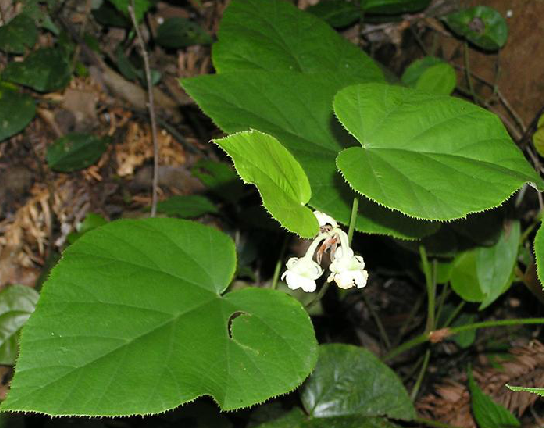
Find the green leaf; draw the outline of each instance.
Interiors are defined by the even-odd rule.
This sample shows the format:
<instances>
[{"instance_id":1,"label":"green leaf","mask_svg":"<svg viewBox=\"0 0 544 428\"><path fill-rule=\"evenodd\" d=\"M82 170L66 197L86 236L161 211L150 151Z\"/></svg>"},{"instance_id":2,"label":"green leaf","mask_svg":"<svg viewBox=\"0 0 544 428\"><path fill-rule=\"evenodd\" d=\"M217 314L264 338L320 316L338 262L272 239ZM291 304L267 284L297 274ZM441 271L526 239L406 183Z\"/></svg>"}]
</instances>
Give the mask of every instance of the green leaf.
<instances>
[{"instance_id":1,"label":"green leaf","mask_svg":"<svg viewBox=\"0 0 544 428\"><path fill-rule=\"evenodd\" d=\"M488 306L507 290L512 283L513 273L517 258L520 239L520 222L514 221L504 228L499 239L495 245L488 247L481 247L467 251L456 257L451 276L452 287L456 293L468 302L481 302L480 310Z\"/></svg>"},{"instance_id":2,"label":"green leaf","mask_svg":"<svg viewBox=\"0 0 544 428\"><path fill-rule=\"evenodd\" d=\"M117 66L122 75L128 80L133 81L139 81L142 86L147 87L147 78L143 69L143 63L142 66L142 70L135 67L129 58L125 54L121 45L115 51L117 63ZM150 69L151 83L152 85L156 85L160 81L162 74L158 70Z\"/></svg>"},{"instance_id":3,"label":"green leaf","mask_svg":"<svg viewBox=\"0 0 544 428\"><path fill-rule=\"evenodd\" d=\"M218 211L214 204L206 197L199 195L185 195L183 196L177 195L171 197L164 201L159 202L157 205L157 211L172 216L183 218L192 218L199 217L205 214L212 213L218 213Z\"/></svg>"},{"instance_id":4,"label":"green leaf","mask_svg":"<svg viewBox=\"0 0 544 428\"><path fill-rule=\"evenodd\" d=\"M38 300L39 294L32 288L22 285L12 285L0 291L0 364L5 365L13 365L17 355L19 334L20 330L27 320L34 309Z\"/></svg>"},{"instance_id":5,"label":"green leaf","mask_svg":"<svg viewBox=\"0 0 544 428\"><path fill-rule=\"evenodd\" d=\"M287 71L309 73L328 71L363 78L367 80L383 80L383 74L375 62L360 49L342 37L323 21L309 13L305 13L284 0L233 0L225 11L218 34L219 41L214 45L212 59L217 72L227 72L249 70Z\"/></svg>"},{"instance_id":6,"label":"green leaf","mask_svg":"<svg viewBox=\"0 0 544 428\"><path fill-rule=\"evenodd\" d=\"M508 28L504 19L498 11L488 6L477 6L447 15L443 19L451 30L458 35L465 38L476 46L486 50L497 50L504 46L507 40L508 32Z\"/></svg>"},{"instance_id":7,"label":"green leaf","mask_svg":"<svg viewBox=\"0 0 544 428\"><path fill-rule=\"evenodd\" d=\"M64 88L70 81L71 75L69 63L59 48L41 48L31 53L23 62L11 62L7 65L2 74L2 79L29 87L37 91L44 92L49 92Z\"/></svg>"},{"instance_id":8,"label":"green leaf","mask_svg":"<svg viewBox=\"0 0 544 428\"><path fill-rule=\"evenodd\" d=\"M267 419L263 423L251 424L252 427L265 428L301 428L302 424L306 418L302 410L298 407L294 407L289 411L285 411L282 409L276 409L276 407L269 409L270 405L265 404L265 405L255 411L251 418L253 420L260 420ZM266 415L261 414L265 412L259 412L259 410L264 407L263 411L267 411L272 414ZM259 415L255 415L258 411ZM263 416L269 416L266 418Z\"/></svg>"},{"instance_id":9,"label":"green leaf","mask_svg":"<svg viewBox=\"0 0 544 428\"><path fill-rule=\"evenodd\" d=\"M450 95L455 88L456 84L456 73L452 66L436 57L429 56L415 61L404 71L401 79L404 84L419 90L439 95Z\"/></svg>"},{"instance_id":10,"label":"green leaf","mask_svg":"<svg viewBox=\"0 0 544 428\"><path fill-rule=\"evenodd\" d=\"M483 392L474 380L471 369L468 373L469 388L471 394L472 412L479 428L495 428L499 427L503 428L514 427L521 427L520 423L512 413L503 406L496 403L487 395Z\"/></svg>"},{"instance_id":11,"label":"green leaf","mask_svg":"<svg viewBox=\"0 0 544 428\"><path fill-rule=\"evenodd\" d=\"M143 18L145 14L152 5L152 2L149 0L134 0L134 6L135 4L134 10L137 21L140 22ZM125 15L129 16L128 6L131 5L132 0L109 0L115 7L118 10Z\"/></svg>"},{"instance_id":12,"label":"green leaf","mask_svg":"<svg viewBox=\"0 0 544 428\"><path fill-rule=\"evenodd\" d=\"M528 392L536 394L540 396L544 396L544 388L533 388L527 387L513 386L506 384L505 386L511 390L511 391L520 392Z\"/></svg>"},{"instance_id":13,"label":"green leaf","mask_svg":"<svg viewBox=\"0 0 544 428\"><path fill-rule=\"evenodd\" d=\"M176 49L194 45L205 45L213 43L210 35L198 24L182 17L173 17L168 19L167 19L158 27L157 32L156 42L163 47Z\"/></svg>"},{"instance_id":14,"label":"green leaf","mask_svg":"<svg viewBox=\"0 0 544 428\"><path fill-rule=\"evenodd\" d=\"M32 120L36 113L36 108L35 103L32 97L26 94L22 94L10 88L5 83L0 83L0 142L23 130Z\"/></svg>"},{"instance_id":15,"label":"green leaf","mask_svg":"<svg viewBox=\"0 0 544 428\"><path fill-rule=\"evenodd\" d=\"M305 9L309 13L313 14L326 22L333 27L338 28L349 26L361 18L361 12L354 2L343 0L332 0L322 1Z\"/></svg>"},{"instance_id":16,"label":"green leaf","mask_svg":"<svg viewBox=\"0 0 544 428\"><path fill-rule=\"evenodd\" d=\"M304 205L310 200L312 192L307 176L301 166L285 147L280 144L274 137L257 131L250 131L237 133L225 138L214 140L233 160L236 169L241 178L247 183L255 184L262 198L264 206L281 225L290 231L299 235L304 238L313 238L319 233L319 225L312 211Z\"/></svg>"},{"instance_id":17,"label":"green leaf","mask_svg":"<svg viewBox=\"0 0 544 428\"><path fill-rule=\"evenodd\" d=\"M76 232L68 233L67 239L70 244L74 243L78 239L86 233L96 228L104 225L108 223L108 221L98 214L92 213L88 213L87 215L81 224L76 225Z\"/></svg>"},{"instance_id":18,"label":"green leaf","mask_svg":"<svg viewBox=\"0 0 544 428\"><path fill-rule=\"evenodd\" d=\"M0 28L0 50L1 50L7 53L24 54L27 48L31 48L36 43L38 35L38 31L34 22L30 17L23 13L21 13Z\"/></svg>"},{"instance_id":19,"label":"green leaf","mask_svg":"<svg viewBox=\"0 0 544 428\"><path fill-rule=\"evenodd\" d=\"M214 229L194 222L165 218L115 221L87 233L66 250L44 286L37 308L25 327L21 340L21 349L10 391L2 406L2 411L29 411L57 415L75 415L106 416L156 413L171 409L202 395L211 395L222 410L231 410L256 404L276 395L291 391L303 381L313 368L317 354L314 332L308 315L296 300L273 289L249 288L223 294L232 279L236 264L234 243L228 236Z\"/></svg>"},{"instance_id":20,"label":"green leaf","mask_svg":"<svg viewBox=\"0 0 544 428\"><path fill-rule=\"evenodd\" d=\"M232 167L222 162L217 162L206 159L200 159L191 169L191 174L198 178L215 196L235 204L243 195L245 187Z\"/></svg>"},{"instance_id":21,"label":"green leaf","mask_svg":"<svg viewBox=\"0 0 544 428\"><path fill-rule=\"evenodd\" d=\"M103 2L100 7L92 11L93 16L99 24L106 26L110 26L123 28L127 28L132 26L131 22L129 17L124 15L109 3Z\"/></svg>"},{"instance_id":22,"label":"green leaf","mask_svg":"<svg viewBox=\"0 0 544 428\"><path fill-rule=\"evenodd\" d=\"M346 79L334 73L315 73L309 74L285 72L249 71L243 72L201 76L183 80L183 87L194 98L205 113L209 115L220 128L227 133L234 133L252 128L272 135L290 152L301 165L308 177L313 195L308 205L333 217L338 221L348 225L353 199L356 195L344 182L336 170L335 160L338 153L342 148L355 143L333 117L332 102L335 93L350 83L355 83L360 79L354 78ZM439 225L417 221L379 206L365 199L360 199L356 228L369 233L389 234L401 238L418 238L436 230Z\"/></svg>"},{"instance_id":23,"label":"green leaf","mask_svg":"<svg viewBox=\"0 0 544 428\"><path fill-rule=\"evenodd\" d=\"M482 211L499 205L528 181L544 189L544 183L528 163L519 149L512 141L498 117L475 105L452 97L429 94L411 89L375 83L348 87L338 93L334 101L334 110L340 121L359 141L362 147L349 147L338 155L337 164L344 177L354 189L378 203L417 218L433 220L451 220L463 217L470 213Z\"/></svg>"},{"instance_id":24,"label":"green leaf","mask_svg":"<svg viewBox=\"0 0 544 428\"><path fill-rule=\"evenodd\" d=\"M533 138L533 144L535 148L540 156L544 156L544 114L539 117L537 124L537 128L532 138Z\"/></svg>"},{"instance_id":25,"label":"green leaf","mask_svg":"<svg viewBox=\"0 0 544 428\"><path fill-rule=\"evenodd\" d=\"M481 310L488 306L493 302L509 288L512 283L513 273L517 260L521 234L519 221L513 221L503 230L499 240L494 246L477 249L477 263L476 265L478 280L483 293L486 296L480 307Z\"/></svg>"},{"instance_id":26,"label":"green leaf","mask_svg":"<svg viewBox=\"0 0 544 428\"><path fill-rule=\"evenodd\" d=\"M450 280L452 288L461 298L468 302L482 302L485 297L477 277L476 258L476 251L467 251L460 254L455 258Z\"/></svg>"},{"instance_id":27,"label":"green leaf","mask_svg":"<svg viewBox=\"0 0 544 428\"><path fill-rule=\"evenodd\" d=\"M371 14L394 14L413 13L425 9L430 4L431 0L365 0L364 5L365 12Z\"/></svg>"},{"instance_id":28,"label":"green leaf","mask_svg":"<svg viewBox=\"0 0 544 428\"><path fill-rule=\"evenodd\" d=\"M474 343L476 336L476 329L473 329L461 332L453 336L452 338L460 347L464 349L470 347ZM470 324L474 323L476 319L476 315L468 313L461 313L456 320L452 323L452 327L459 327Z\"/></svg>"},{"instance_id":29,"label":"green leaf","mask_svg":"<svg viewBox=\"0 0 544 428\"><path fill-rule=\"evenodd\" d=\"M302 424L301 428L399 428L399 426L387 420L387 418L379 417L370 417L355 415L357 416L341 416L322 418L313 418Z\"/></svg>"},{"instance_id":30,"label":"green leaf","mask_svg":"<svg viewBox=\"0 0 544 428\"><path fill-rule=\"evenodd\" d=\"M46 158L47 162L51 169L62 172L69 172L83 169L93 164L99 159L106 149L111 140L110 138L103 138L90 134L73 133L58 139L48 148Z\"/></svg>"},{"instance_id":31,"label":"green leaf","mask_svg":"<svg viewBox=\"0 0 544 428\"><path fill-rule=\"evenodd\" d=\"M301 393L301 397L303 405L309 415L321 418L335 416L386 416L397 419L406 420L411 420L415 418L415 411L412 403L401 381L393 371L366 349L348 345L333 344L320 346L319 359L314 371L305 383Z\"/></svg>"},{"instance_id":32,"label":"green leaf","mask_svg":"<svg viewBox=\"0 0 544 428\"><path fill-rule=\"evenodd\" d=\"M537 275L542 285L544 285L544 227L541 222L541 224L536 234L534 241L534 252L536 260L537 271Z\"/></svg>"}]
</instances>

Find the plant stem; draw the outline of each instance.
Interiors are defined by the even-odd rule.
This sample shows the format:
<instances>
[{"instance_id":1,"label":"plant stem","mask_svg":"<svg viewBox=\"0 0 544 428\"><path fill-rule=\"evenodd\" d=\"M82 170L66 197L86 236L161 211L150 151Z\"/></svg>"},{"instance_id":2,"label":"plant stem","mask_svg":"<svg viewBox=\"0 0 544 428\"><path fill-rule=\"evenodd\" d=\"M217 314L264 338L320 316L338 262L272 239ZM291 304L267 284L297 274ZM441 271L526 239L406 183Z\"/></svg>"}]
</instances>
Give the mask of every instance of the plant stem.
<instances>
[{"instance_id":1,"label":"plant stem","mask_svg":"<svg viewBox=\"0 0 544 428\"><path fill-rule=\"evenodd\" d=\"M450 327L448 326L452 323L463 308L466 303L463 299L450 316L442 327L443 328Z\"/></svg>"},{"instance_id":2,"label":"plant stem","mask_svg":"<svg viewBox=\"0 0 544 428\"><path fill-rule=\"evenodd\" d=\"M289 235L286 234L280 252L275 268L272 279L271 286L272 289L276 289L280 274L286 248L287 248L287 244L289 240Z\"/></svg>"},{"instance_id":3,"label":"plant stem","mask_svg":"<svg viewBox=\"0 0 544 428\"><path fill-rule=\"evenodd\" d=\"M443 329L448 333L446 337L454 335L463 332L483 328L518 325L525 324L544 324L544 318L526 318L528 319L504 320L498 320L479 322L451 328ZM430 341L432 332L426 332L402 344L388 353L382 360L387 361L420 344Z\"/></svg>"},{"instance_id":4,"label":"plant stem","mask_svg":"<svg viewBox=\"0 0 544 428\"><path fill-rule=\"evenodd\" d=\"M380 336L384 343L387 349L391 349L391 343L388 336L386 331L378 315L373 306L364 292L363 291L362 295L364 302L367 307L377 326Z\"/></svg>"},{"instance_id":5,"label":"plant stem","mask_svg":"<svg viewBox=\"0 0 544 428\"><path fill-rule=\"evenodd\" d=\"M313 306L322 299L328 289L330 285L330 282L325 282L325 283L319 291L315 298L308 303L305 307L306 310L310 309Z\"/></svg>"},{"instance_id":6,"label":"plant stem","mask_svg":"<svg viewBox=\"0 0 544 428\"><path fill-rule=\"evenodd\" d=\"M470 93L471 94L473 98L475 103L478 104L478 102L471 77L469 62L469 49L468 42L464 41L464 59L465 73Z\"/></svg>"},{"instance_id":7,"label":"plant stem","mask_svg":"<svg viewBox=\"0 0 544 428\"><path fill-rule=\"evenodd\" d=\"M432 331L435 327L435 288L430 267L427 257L425 248L422 244L419 247L419 252L425 277L426 288L427 292L428 304L427 313L426 332Z\"/></svg>"},{"instance_id":8,"label":"plant stem","mask_svg":"<svg viewBox=\"0 0 544 428\"><path fill-rule=\"evenodd\" d=\"M418 377L411 392L411 398L413 402L417 396L420 387L427 369L430 358L431 352L430 347L428 347L425 352L425 357L424 355L423 363L420 369Z\"/></svg>"},{"instance_id":9,"label":"plant stem","mask_svg":"<svg viewBox=\"0 0 544 428\"><path fill-rule=\"evenodd\" d=\"M136 36L144 63L144 69L147 83L148 103L148 109L150 117L153 144L154 148L154 169L152 187L151 217L155 217L158 199L159 165L159 152L155 111L153 89L151 77L151 73L148 54L145 48L144 40L138 25L135 13L135 0L131 0L131 4L127 6L136 34Z\"/></svg>"},{"instance_id":10,"label":"plant stem","mask_svg":"<svg viewBox=\"0 0 544 428\"><path fill-rule=\"evenodd\" d=\"M358 210L358 199L356 196L353 201L348 232L348 244L351 245L352 238L355 230L355 227Z\"/></svg>"}]
</instances>

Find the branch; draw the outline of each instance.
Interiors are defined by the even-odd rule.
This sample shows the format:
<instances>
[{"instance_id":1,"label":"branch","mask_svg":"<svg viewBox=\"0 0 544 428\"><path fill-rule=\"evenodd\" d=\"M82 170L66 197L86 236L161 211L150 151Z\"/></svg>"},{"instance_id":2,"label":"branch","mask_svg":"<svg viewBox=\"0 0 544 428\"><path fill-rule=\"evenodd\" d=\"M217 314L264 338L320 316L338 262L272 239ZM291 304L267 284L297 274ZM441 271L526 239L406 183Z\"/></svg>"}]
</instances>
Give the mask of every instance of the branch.
<instances>
[{"instance_id":1,"label":"branch","mask_svg":"<svg viewBox=\"0 0 544 428\"><path fill-rule=\"evenodd\" d=\"M155 217L158 198L158 183L159 179L158 175L159 163L159 151L157 135L156 119L154 102L153 89L148 54L145 48L144 40L140 31L135 14L135 7L134 0L131 0L131 4L127 7L136 33L136 36L144 63L144 69L147 83L148 105L147 105L151 122L152 138L154 149L154 168L152 190L151 217Z\"/></svg>"}]
</instances>

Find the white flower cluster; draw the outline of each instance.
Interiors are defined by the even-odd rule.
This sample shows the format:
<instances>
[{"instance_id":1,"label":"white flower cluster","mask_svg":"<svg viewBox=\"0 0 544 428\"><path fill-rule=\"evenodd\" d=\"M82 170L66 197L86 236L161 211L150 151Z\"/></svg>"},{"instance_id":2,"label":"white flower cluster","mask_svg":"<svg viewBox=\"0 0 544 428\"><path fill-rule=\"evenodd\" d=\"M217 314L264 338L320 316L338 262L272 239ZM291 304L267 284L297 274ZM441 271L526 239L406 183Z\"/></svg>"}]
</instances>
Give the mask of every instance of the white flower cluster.
<instances>
[{"instance_id":1,"label":"white flower cluster","mask_svg":"<svg viewBox=\"0 0 544 428\"><path fill-rule=\"evenodd\" d=\"M339 288L348 289L353 287L362 288L366 285L368 278L368 273L365 269L365 264L362 256L355 256L353 251L349 246L347 234L340 229L336 221L331 217L318 211L313 212L319 222L320 232L314 240L303 257L289 259L287 263L287 269L282 275L281 279L286 281L289 288L294 289L300 288L308 293L316 290L316 280L323 274L323 270L319 264L313 260L314 254L319 246L322 253L326 248L331 251L332 261L330 268L330 274L326 282L336 282Z\"/></svg>"}]
</instances>

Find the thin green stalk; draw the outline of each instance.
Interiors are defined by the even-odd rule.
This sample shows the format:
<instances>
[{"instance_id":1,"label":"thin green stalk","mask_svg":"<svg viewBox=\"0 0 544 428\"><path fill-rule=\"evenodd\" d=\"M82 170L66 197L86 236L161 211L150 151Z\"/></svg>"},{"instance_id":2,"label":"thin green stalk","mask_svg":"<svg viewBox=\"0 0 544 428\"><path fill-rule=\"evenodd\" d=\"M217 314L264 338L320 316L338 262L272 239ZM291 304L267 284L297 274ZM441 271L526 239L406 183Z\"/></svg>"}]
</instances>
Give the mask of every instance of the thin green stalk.
<instances>
[{"instance_id":1,"label":"thin green stalk","mask_svg":"<svg viewBox=\"0 0 544 428\"><path fill-rule=\"evenodd\" d=\"M322 299L328 289L330 285L330 282L325 282L325 283L319 291L315 298L308 303L305 307L306 310L310 309L313 306Z\"/></svg>"},{"instance_id":2,"label":"thin green stalk","mask_svg":"<svg viewBox=\"0 0 544 428\"><path fill-rule=\"evenodd\" d=\"M425 353L424 359L417 379L411 392L411 398L413 402L416 398L420 387L423 380L429 363L431 352L430 348L428 347Z\"/></svg>"},{"instance_id":3,"label":"thin green stalk","mask_svg":"<svg viewBox=\"0 0 544 428\"><path fill-rule=\"evenodd\" d=\"M506 320L497 320L480 322L456 327L446 329L450 336L466 331L474 330L482 328L528 324L544 324L544 318L530 318L526 319ZM426 332L402 344L385 355L382 360L387 361L418 345L426 342L430 340L432 332Z\"/></svg>"},{"instance_id":4,"label":"thin green stalk","mask_svg":"<svg viewBox=\"0 0 544 428\"><path fill-rule=\"evenodd\" d=\"M361 293L363 297L365 304L369 310L371 315L373 318L378 328L379 334L387 349L391 349L391 343L384 327L378 315L370 301L368 299L365 293Z\"/></svg>"},{"instance_id":5,"label":"thin green stalk","mask_svg":"<svg viewBox=\"0 0 544 428\"><path fill-rule=\"evenodd\" d=\"M428 303L427 313L426 332L432 331L435 327L435 288L429 263L428 262L426 251L424 246L420 244L419 248L419 252L425 277Z\"/></svg>"},{"instance_id":6,"label":"thin green stalk","mask_svg":"<svg viewBox=\"0 0 544 428\"><path fill-rule=\"evenodd\" d=\"M465 306L466 302L463 300L462 300L450 316L442 327L443 328L449 327L449 326L457 316L463 308Z\"/></svg>"},{"instance_id":7,"label":"thin green stalk","mask_svg":"<svg viewBox=\"0 0 544 428\"><path fill-rule=\"evenodd\" d=\"M351 245L352 238L355 230L356 219L358 211L358 198L354 198L353 202L352 207L349 226L348 231L348 244Z\"/></svg>"},{"instance_id":8,"label":"thin green stalk","mask_svg":"<svg viewBox=\"0 0 544 428\"><path fill-rule=\"evenodd\" d=\"M478 104L478 102L474 89L473 84L470 73L469 49L468 42L464 41L464 62L466 78L470 93L471 94L473 98L475 103Z\"/></svg>"},{"instance_id":9,"label":"thin green stalk","mask_svg":"<svg viewBox=\"0 0 544 428\"><path fill-rule=\"evenodd\" d=\"M438 307L436 313L435 319L437 320L437 324L441 316L445 302L450 293L450 289L448 284L444 284L442 291L442 292L438 298Z\"/></svg>"},{"instance_id":10,"label":"thin green stalk","mask_svg":"<svg viewBox=\"0 0 544 428\"><path fill-rule=\"evenodd\" d=\"M272 290L277 288L277 284L279 279L285 253L289 239L289 235L286 234L280 252L275 268L272 279L271 286Z\"/></svg>"},{"instance_id":11,"label":"thin green stalk","mask_svg":"<svg viewBox=\"0 0 544 428\"><path fill-rule=\"evenodd\" d=\"M440 422L427 419L423 418L415 418L414 422L425 425L435 428L459 428L457 427Z\"/></svg>"}]
</instances>

